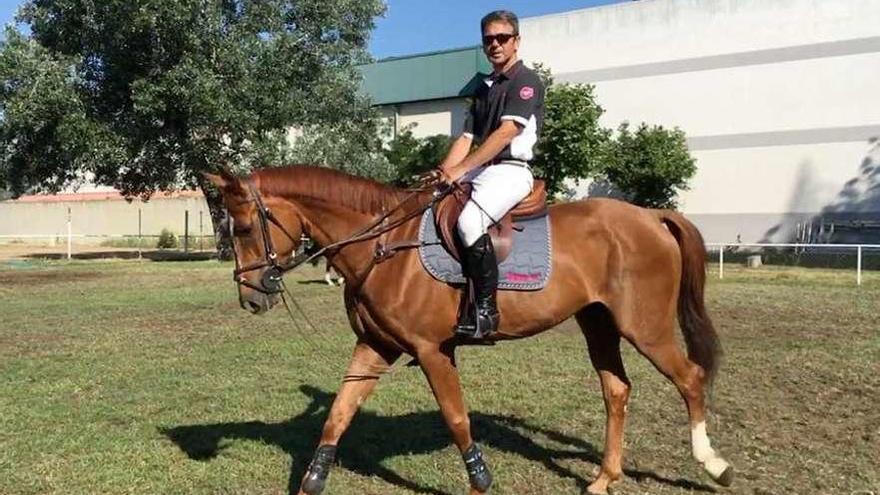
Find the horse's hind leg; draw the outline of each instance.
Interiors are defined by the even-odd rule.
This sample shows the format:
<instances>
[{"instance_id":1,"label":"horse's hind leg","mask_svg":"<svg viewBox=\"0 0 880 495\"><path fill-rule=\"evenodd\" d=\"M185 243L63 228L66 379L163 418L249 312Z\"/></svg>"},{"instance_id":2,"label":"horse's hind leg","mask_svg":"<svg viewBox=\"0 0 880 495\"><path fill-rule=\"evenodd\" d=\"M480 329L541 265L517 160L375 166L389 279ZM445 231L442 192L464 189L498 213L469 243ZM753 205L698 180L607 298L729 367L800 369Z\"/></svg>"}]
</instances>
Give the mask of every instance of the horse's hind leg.
<instances>
[{"instance_id":1,"label":"horse's hind leg","mask_svg":"<svg viewBox=\"0 0 880 495\"><path fill-rule=\"evenodd\" d=\"M640 352L652 362L657 369L675 384L686 404L690 420L692 451L694 458L701 463L706 471L715 481L724 486L730 486L733 478L733 469L712 447L706 429L705 391L707 383L705 370L687 357L674 336L674 324L671 317L668 322L652 327L640 327L657 332L649 335L636 333L628 337Z\"/></svg>"},{"instance_id":2,"label":"horse's hind leg","mask_svg":"<svg viewBox=\"0 0 880 495\"><path fill-rule=\"evenodd\" d=\"M335 459L336 447L341 437L350 424L359 407L374 389L381 375L385 373L399 356L400 352L386 352L378 350L367 343L361 341L356 345L352 359L324 426L319 445L301 483L299 495L318 495L323 491L330 469Z\"/></svg>"},{"instance_id":3,"label":"horse's hind leg","mask_svg":"<svg viewBox=\"0 0 880 495\"><path fill-rule=\"evenodd\" d=\"M600 378L606 413L605 445L602 463L599 475L587 489L589 494L606 494L609 485L619 479L622 474L622 446L626 409L630 390L630 386L620 354L620 335L605 308L600 306L591 306L577 313L576 318L587 341L590 359Z\"/></svg>"}]
</instances>

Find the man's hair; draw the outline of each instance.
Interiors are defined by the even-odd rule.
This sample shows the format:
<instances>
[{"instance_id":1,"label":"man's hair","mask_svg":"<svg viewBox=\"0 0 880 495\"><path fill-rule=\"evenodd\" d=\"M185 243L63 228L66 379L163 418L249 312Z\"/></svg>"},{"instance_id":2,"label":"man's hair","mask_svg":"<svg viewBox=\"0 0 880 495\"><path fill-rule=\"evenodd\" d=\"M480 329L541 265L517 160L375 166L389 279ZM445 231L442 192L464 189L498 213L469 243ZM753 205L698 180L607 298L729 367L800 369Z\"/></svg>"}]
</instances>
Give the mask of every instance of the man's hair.
<instances>
[{"instance_id":1,"label":"man's hair","mask_svg":"<svg viewBox=\"0 0 880 495\"><path fill-rule=\"evenodd\" d=\"M513 34L519 35L519 28L518 17L513 12L505 10L498 10L489 13L482 18L481 23L481 33L485 32L486 28L490 23L497 22L503 22L507 23L513 27Z\"/></svg>"}]
</instances>

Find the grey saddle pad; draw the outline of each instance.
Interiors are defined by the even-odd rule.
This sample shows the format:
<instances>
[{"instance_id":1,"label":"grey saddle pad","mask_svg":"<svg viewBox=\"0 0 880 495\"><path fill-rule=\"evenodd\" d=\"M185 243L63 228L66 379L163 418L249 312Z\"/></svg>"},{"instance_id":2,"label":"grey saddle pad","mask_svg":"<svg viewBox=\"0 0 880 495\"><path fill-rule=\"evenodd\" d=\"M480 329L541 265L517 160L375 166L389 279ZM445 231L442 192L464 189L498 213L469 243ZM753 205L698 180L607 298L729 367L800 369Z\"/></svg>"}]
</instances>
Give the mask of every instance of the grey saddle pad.
<instances>
[{"instance_id":1,"label":"grey saddle pad","mask_svg":"<svg viewBox=\"0 0 880 495\"><path fill-rule=\"evenodd\" d=\"M551 264L551 249L549 215L537 218L514 222L516 226L522 227L522 231L513 231L513 247L507 259L499 265L499 289L516 290L538 290L543 288L550 276ZM433 210L428 209L422 216L419 232L419 239L423 244L418 250L423 267L436 279L444 283L464 285L466 281L459 263L441 245L433 220Z\"/></svg>"}]
</instances>

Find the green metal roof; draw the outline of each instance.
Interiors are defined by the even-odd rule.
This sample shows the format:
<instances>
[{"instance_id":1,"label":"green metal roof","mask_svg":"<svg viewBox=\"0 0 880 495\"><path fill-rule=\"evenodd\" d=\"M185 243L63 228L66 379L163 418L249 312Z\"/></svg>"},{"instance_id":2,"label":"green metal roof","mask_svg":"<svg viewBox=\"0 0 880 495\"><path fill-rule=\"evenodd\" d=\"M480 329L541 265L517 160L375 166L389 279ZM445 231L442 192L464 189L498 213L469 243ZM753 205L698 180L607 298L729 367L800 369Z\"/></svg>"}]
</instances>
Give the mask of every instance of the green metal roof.
<instances>
[{"instance_id":1,"label":"green metal roof","mask_svg":"<svg viewBox=\"0 0 880 495\"><path fill-rule=\"evenodd\" d=\"M378 105L459 97L472 95L481 75L490 74L492 69L479 46L384 59L358 67L363 76L361 91L371 97L373 104Z\"/></svg>"}]
</instances>

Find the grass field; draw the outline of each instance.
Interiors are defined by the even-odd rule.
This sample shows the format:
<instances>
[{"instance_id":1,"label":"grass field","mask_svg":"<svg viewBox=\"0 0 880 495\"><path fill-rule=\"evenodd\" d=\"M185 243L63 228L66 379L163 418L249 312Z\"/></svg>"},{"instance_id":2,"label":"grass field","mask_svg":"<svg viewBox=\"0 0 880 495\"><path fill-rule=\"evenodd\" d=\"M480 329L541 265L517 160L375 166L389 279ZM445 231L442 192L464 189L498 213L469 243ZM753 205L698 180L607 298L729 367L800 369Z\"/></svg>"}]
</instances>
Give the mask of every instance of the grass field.
<instances>
[{"instance_id":1,"label":"grass field","mask_svg":"<svg viewBox=\"0 0 880 495\"><path fill-rule=\"evenodd\" d=\"M263 317L251 317L237 307L230 265L213 262L168 263L123 261L66 263L29 261L0 264L0 493L136 493L140 494L287 493L294 490L309 458L354 340L344 317L340 290L317 283L323 272L312 269L288 275L288 282L318 329L296 328L279 309ZM880 273L866 273L863 287L855 288L853 272L787 269L744 270L725 267L725 281L711 280L707 298L727 352L714 391L710 432L717 447L737 468L739 477L731 489L714 488L690 455L686 413L675 389L628 346L625 359L634 385L626 434L626 477L616 488L622 494L730 493L735 494L880 494ZM589 481L601 458L604 412L596 378L588 362L580 332L569 322L536 338L489 348L464 348L458 354L475 433L494 468L496 494L578 494ZM467 477L419 369L401 367L384 379L345 437L326 494L464 494Z\"/></svg>"}]
</instances>

